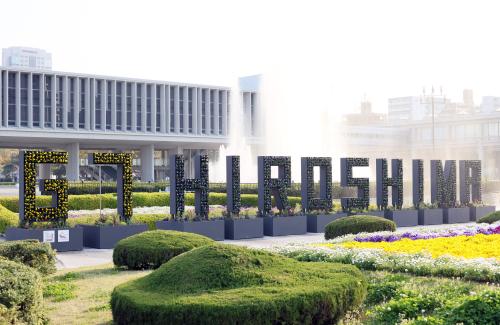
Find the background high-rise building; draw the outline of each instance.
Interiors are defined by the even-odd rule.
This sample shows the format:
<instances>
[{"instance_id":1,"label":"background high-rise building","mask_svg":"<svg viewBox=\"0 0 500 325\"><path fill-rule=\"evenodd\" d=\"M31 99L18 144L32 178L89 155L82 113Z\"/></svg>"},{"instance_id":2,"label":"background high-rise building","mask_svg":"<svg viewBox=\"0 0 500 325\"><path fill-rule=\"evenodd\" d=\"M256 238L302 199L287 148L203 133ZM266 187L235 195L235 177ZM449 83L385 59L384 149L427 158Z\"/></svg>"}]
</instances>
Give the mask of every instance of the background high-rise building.
<instances>
[{"instance_id":1,"label":"background high-rise building","mask_svg":"<svg viewBox=\"0 0 500 325\"><path fill-rule=\"evenodd\" d=\"M10 47L2 49L2 65L5 67L21 68L43 70L52 70L52 55L44 50L40 49L25 47Z\"/></svg>"}]
</instances>

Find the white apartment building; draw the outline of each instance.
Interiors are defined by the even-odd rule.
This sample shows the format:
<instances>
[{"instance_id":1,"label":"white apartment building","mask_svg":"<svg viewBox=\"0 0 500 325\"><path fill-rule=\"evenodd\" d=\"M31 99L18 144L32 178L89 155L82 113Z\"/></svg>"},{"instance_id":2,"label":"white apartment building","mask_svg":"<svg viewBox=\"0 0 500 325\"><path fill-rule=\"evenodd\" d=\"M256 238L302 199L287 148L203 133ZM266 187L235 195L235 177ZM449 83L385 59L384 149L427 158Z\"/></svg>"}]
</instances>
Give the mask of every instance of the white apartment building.
<instances>
[{"instance_id":1,"label":"white apartment building","mask_svg":"<svg viewBox=\"0 0 500 325\"><path fill-rule=\"evenodd\" d=\"M52 70L52 55L44 50L40 49L33 48L27 47L10 47L2 49L2 64L4 67L15 68L35 69L40 70Z\"/></svg>"}]
</instances>

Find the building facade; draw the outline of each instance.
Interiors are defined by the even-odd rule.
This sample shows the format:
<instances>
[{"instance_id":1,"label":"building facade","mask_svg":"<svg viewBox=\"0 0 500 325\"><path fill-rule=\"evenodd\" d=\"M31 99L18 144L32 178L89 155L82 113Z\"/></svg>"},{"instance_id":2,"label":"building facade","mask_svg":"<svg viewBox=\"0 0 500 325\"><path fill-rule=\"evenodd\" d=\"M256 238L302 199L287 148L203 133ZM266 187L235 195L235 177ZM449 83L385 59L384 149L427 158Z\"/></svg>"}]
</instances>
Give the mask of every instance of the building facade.
<instances>
[{"instance_id":1,"label":"building facade","mask_svg":"<svg viewBox=\"0 0 500 325\"><path fill-rule=\"evenodd\" d=\"M52 55L44 50L40 49L25 47L10 47L2 49L2 64L4 67L17 68L31 69L44 70L52 70Z\"/></svg>"},{"instance_id":2,"label":"building facade","mask_svg":"<svg viewBox=\"0 0 500 325\"><path fill-rule=\"evenodd\" d=\"M69 151L71 159L65 169L68 180L78 180L81 176L80 167L86 165L85 156L80 157L80 150L113 150L137 152L136 164L140 167L140 177L144 182L167 177L168 155L173 153L185 155L188 169L192 170L192 157L201 152L212 153L228 142L228 122L230 111L230 89L225 87L81 74L0 67L0 148L39 148L51 150L62 149ZM251 100L243 109L251 112Z\"/></svg>"},{"instance_id":3,"label":"building facade","mask_svg":"<svg viewBox=\"0 0 500 325\"><path fill-rule=\"evenodd\" d=\"M378 118L366 119L366 113L345 115L342 127L342 137L345 144L345 150L349 155L373 158L401 158L405 159L406 178L411 176L411 159L478 159L483 161L483 177L489 179L500 179L500 168L496 165L496 161L500 160L500 107L498 97L488 96L483 97L480 106L474 106L469 92L464 90L464 102L454 103L447 100L435 113L434 123L427 104L419 107L421 111L414 114L407 109L404 118L391 118L391 106L396 102L403 103L403 99L418 98L418 96L389 99L389 110L387 114L368 113L372 115L376 114ZM414 106L408 103L415 103L416 99L404 101L407 108L421 105L420 101ZM399 112L405 111L400 108Z\"/></svg>"}]
</instances>

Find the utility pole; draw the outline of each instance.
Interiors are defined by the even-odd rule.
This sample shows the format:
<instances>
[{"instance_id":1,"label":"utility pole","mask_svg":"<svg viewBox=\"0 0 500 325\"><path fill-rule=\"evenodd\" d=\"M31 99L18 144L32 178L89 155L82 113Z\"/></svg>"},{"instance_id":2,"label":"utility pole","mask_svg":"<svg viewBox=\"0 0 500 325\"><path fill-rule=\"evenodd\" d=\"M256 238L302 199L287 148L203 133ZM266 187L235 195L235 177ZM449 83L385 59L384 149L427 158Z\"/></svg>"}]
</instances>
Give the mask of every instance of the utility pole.
<instances>
[{"instance_id":1,"label":"utility pole","mask_svg":"<svg viewBox=\"0 0 500 325\"><path fill-rule=\"evenodd\" d=\"M432 86L431 89L431 93L430 95L426 95L425 88L423 88L423 95L421 101L422 104L428 104L430 100L431 108L431 129L432 147L432 151L434 155L435 153L435 99L436 95L435 93L434 86ZM442 91L442 87L440 87L440 92L439 96L443 98L444 99L443 93ZM443 101L443 105L446 105L446 101L444 100Z\"/></svg>"}]
</instances>

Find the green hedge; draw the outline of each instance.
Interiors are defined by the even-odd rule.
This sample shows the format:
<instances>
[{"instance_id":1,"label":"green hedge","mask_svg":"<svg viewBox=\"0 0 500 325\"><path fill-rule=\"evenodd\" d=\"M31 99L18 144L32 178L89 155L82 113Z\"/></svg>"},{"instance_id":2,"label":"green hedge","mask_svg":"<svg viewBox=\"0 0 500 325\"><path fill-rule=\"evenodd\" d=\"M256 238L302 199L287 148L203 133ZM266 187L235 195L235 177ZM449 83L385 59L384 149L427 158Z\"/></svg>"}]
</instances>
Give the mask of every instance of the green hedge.
<instances>
[{"instance_id":1,"label":"green hedge","mask_svg":"<svg viewBox=\"0 0 500 325\"><path fill-rule=\"evenodd\" d=\"M116 208L116 194L103 194L99 195L69 195L69 203L68 201L69 210L90 210L99 209L100 205L99 198L101 198L102 204L102 208ZM132 193L133 207L169 206L170 202L170 194L165 192L160 192L156 193ZM17 196L11 196L7 197L0 197L0 204L13 212L19 213L19 200ZM226 205L226 193L209 193L209 205ZM242 206L257 207L258 203L258 197L254 194L243 194L241 197ZM51 206L51 196L37 196L37 206ZM185 205L194 205L194 193L185 193ZM288 197L292 207L301 202L301 197Z\"/></svg>"},{"instance_id":2,"label":"green hedge","mask_svg":"<svg viewBox=\"0 0 500 325\"><path fill-rule=\"evenodd\" d=\"M197 247L213 243L212 239L197 234L164 230L154 230L145 232L120 240L115 247L113 253L113 261L116 266L137 270L138 269L154 269L159 267L164 263L176 256Z\"/></svg>"},{"instance_id":3,"label":"green hedge","mask_svg":"<svg viewBox=\"0 0 500 325\"><path fill-rule=\"evenodd\" d=\"M119 285L112 293L111 304L114 322L118 324L310 324L332 324L342 318L346 311L360 304L366 295L366 281L356 266L325 263L301 262L268 252L229 245L214 244L200 247L175 257L147 276Z\"/></svg>"},{"instance_id":4,"label":"green hedge","mask_svg":"<svg viewBox=\"0 0 500 325\"><path fill-rule=\"evenodd\" d=\"M496 211L491 213L490 213L485 216L484 216L477 220L477 223L487 223L491 224L495 222L500 221L500 211Z\"/></svg>"},{"instance_id":5,"label":"green hedge","mask_svg":"<svg viewBox=\"0 0 500 325\"><path fill-rule=\"evenodd\" d=\"M84 182L69 182L68 190L68 194L73 195L108 193L116 193L116 182L102 182L101 188L99 190L99 182L95 181L86 181ZM132 185L132 192L159 192L164 191L169 186L169 182L164 181L154 182L141 182L135 181ZM355 196L355 189L351 188L342 188L338 182L334 182L332 185L333 197L337 198ZM258 194L258 183L242 183L240 192L243 194ZM227 193L226 183L210 183L209 186L210 192L215 193ZM287 191L289 196L301 196L301 183L293 183ZM315 187L316 191L319 191L319 183L315 183Z\"/></svg>"},{"instance_id":6,"label":"green hedge","mask_svg":"<svg viewBox=\"0 0 500 325\"><path fill-rule=\"evenodd\" d=\"M343 217L329 223L325 228L325 239L331 239L348 234L355 234L363 232L390 231L395 231L397 225L392 221L380 217L365 215L352 215L354 216Z\"/></svg>"},{"instance_id":7,"label":"green hedge","mask_svg":"<svg viewBox=\"0 0 500 325\"><path fill-rule=\"evenodd\" d=\"M51 247L49 243L41 243L37 240L21 240L17 241L0 242L0 256L16 262L18 262L34 268L44 275L50 274L56 272L56 256L55 252Z\"/></svg>"},{"instance_id":8,"label":"green hedge","mask_svg":"<svg viewBox=\"0 0 500 325\"><path fill-rule=\"evenodd\" d=\"M40 275L35 269L19 263L2 258L0 258L0 306L5 306L0 309L0 313L6 315L8 319L15 319L14 323L41 324L45 323L45 318L43 310L42 280Z\"/></svg>"},{"instance_id":9,"label":"green hedge","mask_svg":"<svg viewBox=\"0 0 500 325\"><path fill-rule=\"evenodd\" d=\"M6 228L9 227L14 227L18 226L19 222L19 218L18 214L13 212L9 209L1 205L0 206L0 233L4 233Z\"/></svg>"}]
</instances>

